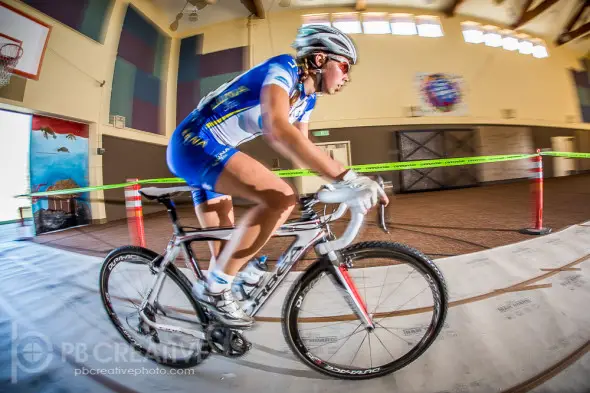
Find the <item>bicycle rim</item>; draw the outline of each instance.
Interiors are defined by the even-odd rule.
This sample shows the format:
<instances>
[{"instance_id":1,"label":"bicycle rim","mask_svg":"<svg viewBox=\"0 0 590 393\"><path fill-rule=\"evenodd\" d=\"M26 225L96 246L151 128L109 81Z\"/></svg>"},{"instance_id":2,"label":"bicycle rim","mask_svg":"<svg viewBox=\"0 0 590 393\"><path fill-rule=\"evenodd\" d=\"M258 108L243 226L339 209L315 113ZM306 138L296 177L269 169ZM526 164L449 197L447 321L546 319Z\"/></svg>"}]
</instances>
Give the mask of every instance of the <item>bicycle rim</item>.
<instances>
[{"instance_id":1,"label":"bicycle rim","mask_svg":"<svg viewBox=\"0 0 590 393\"><path fill-rule=\"evenodd\" d=\"M420 356L434 341L442 329L447 310L447 295L443 277L432 261L417 251L396 243L368 242L352 246L342 252L343 260L347 260L354 266L345 272L353 283L375 325L375 330L368 330L354 311L353 300L344 290L333 265L326 261L319 262L308 270L294 285L285 305L283 326L286 339L295 353L310 367L325 374L343 379L362 379L378 377L402 368Z\"/></svg>"}]
</instances>

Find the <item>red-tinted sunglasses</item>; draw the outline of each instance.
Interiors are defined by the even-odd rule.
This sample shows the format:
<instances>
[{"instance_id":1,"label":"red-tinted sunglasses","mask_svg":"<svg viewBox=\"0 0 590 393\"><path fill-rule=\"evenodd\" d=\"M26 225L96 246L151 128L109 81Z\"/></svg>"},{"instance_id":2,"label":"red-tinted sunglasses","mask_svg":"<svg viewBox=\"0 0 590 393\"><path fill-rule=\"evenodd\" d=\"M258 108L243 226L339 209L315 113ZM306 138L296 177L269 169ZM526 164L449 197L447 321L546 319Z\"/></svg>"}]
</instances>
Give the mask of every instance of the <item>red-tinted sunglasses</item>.
<instances>
[{"instance_id":1,"label":"red-tinted sunglasses","mask_svg":"<svg viewBox=\"0 0 590 393\"><path fill-rule=\"evenodd\" d=\"M347 74L350 70L350 63L349 63L346 61L344 61L336 57L330 56L328 56L328 58L337 62L338 64L338 66L344 74Z\"/></svg>"}]
</instances>

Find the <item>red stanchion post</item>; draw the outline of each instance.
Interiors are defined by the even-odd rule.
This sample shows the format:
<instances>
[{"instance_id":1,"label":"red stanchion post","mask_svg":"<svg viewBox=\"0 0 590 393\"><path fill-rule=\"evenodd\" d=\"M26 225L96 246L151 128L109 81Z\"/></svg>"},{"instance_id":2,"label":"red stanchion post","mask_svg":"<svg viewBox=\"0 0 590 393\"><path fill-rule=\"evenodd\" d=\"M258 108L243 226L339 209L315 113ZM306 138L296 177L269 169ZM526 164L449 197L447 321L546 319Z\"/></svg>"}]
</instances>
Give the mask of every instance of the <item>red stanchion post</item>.
<instances>
[{"instance_id":1,"label":"red stanchion post","mask_svg":"<svg viewBox=\"0 0 590 393\"><path fill-rule=\"evenodd\" d=\"M533 217L533 227L521 229L519 233L534 235L543 235L551 232L551 228L547 228L543 227L543 172L542 157L540 154L540 149L537 149L537 155L531 158L532 165L530 170L531 188L531 202Z\"/></svg>"},{"instance_id":2,"label":"red stanchion post","mask_svg":"<svg viewBox=\"0 0 590 393\"><path fill-rule=\"evenodd\" d=\"M142 207L141 196L139 193L140 186L138 183L130 186L125 187L125 196L129 233L132 244L143 247L146 247ZM135 182L139 180L135 178L133 179L127 179L127 182Z\"/></svg>"}]
</instances>

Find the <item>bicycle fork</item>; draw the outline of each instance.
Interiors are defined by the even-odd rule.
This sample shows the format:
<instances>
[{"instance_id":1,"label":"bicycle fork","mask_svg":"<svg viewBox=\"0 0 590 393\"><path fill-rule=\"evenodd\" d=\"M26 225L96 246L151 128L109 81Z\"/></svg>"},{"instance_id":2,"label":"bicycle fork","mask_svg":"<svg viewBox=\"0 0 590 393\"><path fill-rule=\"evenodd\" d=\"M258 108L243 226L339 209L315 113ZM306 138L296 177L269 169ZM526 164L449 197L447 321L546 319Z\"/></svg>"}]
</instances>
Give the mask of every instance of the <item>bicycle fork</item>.
<instances>
[{"instance_id":1,"label":"bicycle fork","mask_svg":"<svg viewBox=\"0 0 590 393\"><path fill-rule=\"evenodd\" d=\"M360 318L366 329L370 330L374 330L375 326L372 317L368 312L366 304L360 295L354 282L348 272L349 264L341 262L339 257L333 251L327 254L332 263L334 273L338 278L340 282L344 287L348 295L347 300L350 306L357 316Z\"/></svg>"}]
</instances>

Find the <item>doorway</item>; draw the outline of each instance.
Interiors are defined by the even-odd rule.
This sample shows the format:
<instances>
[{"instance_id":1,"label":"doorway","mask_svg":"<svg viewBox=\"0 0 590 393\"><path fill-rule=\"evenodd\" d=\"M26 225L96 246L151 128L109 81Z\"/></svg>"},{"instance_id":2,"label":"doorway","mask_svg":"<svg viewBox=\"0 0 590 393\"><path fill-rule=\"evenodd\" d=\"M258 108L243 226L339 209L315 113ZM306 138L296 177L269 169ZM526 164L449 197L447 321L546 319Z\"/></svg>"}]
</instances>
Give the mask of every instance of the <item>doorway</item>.
<instances>
[{"instance_id":1,"label":"doorway","mask_svg":"<svg viewBox=\"0 0 590 393\"><path fill-rule=\"evenodd\" d=\"M0 175L2 179L2 187L0 187L0 225L21 220L20 211L24 213L26 218L31 218L31 201L27 198L14 198L20 194L26 194L30 193L29 156L32 115L0 110L0 137L3 142L0 145Z\"/></svg>"}]
</instances>

